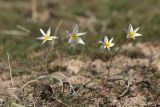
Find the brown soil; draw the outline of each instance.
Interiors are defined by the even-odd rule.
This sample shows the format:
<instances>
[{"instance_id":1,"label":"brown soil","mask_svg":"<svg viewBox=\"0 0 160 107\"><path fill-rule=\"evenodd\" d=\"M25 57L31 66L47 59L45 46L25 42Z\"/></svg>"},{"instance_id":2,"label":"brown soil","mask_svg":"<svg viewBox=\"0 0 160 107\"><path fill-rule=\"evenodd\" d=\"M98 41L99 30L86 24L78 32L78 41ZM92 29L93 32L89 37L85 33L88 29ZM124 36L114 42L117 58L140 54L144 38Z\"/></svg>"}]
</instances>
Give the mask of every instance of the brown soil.
<instances>
[{"instance_id":1,"label":"brown soil","mask_svg":"<svg viewBox=\"0 0 160 107\"><path fill-rule=\"evenodd\" d=\"M156 43L155 44L145 43L137 43L134 47L133 44L124 45L119 55L114 58L110 74L110 78L108 78L107 73L109 66L110 58L106 61L99 59L92 59L85 57L79 56L75 58L71 57L63 57L60 59L55 59L49 63L49 74L55 73L56 77L62 79L64 86L63 94L60 86L63 85L56 81L48 82L50 81L45 82L45 79L41 80L37 83L32 83L27 85L24 89L23 96L20 89L26 82L32 80L36 77L39 78L40 75L44 75L44 66L34 66L30 65L31 74L18 76L13 76L14 88L11 88L10 76L7 61L1 61L0 64L0 87L0 101L6 101L7 98L16 103L30 107L34 105L34 103L37 107L46 106L50 107L65 106L83 106L92 107L116 106L120 107L145 106L160 106L160 45ZM20 68L16 62L12 61L12 69L18 66ZM70 87L68 81L72 83L74 90ZM62 72L65 76L61 75ZM39 98L38 100L35 98ZM48 99L51 98L52 100Z\"/></svg>"}]
</instances>

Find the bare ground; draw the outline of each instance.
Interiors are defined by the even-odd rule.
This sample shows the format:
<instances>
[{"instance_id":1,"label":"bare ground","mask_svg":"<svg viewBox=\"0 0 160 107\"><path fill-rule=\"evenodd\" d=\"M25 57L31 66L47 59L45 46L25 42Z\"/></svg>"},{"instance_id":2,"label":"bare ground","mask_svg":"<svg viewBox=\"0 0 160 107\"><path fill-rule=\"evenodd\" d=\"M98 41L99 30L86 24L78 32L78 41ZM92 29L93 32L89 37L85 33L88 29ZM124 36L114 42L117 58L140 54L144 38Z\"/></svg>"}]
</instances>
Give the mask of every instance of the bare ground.
<instances>
[{"instance_id":1,"label":"bare ground","mask_svg":"<svg viewBox=\"0 0 160 107\"><path fill-rule=\"evenodd\" d=\"M15 105L14 103L24 106L29 107L35 106L40 107L57 107L61 106L63 107L68 106L83 107L101 107L108 106L129 107L136 106L140 107L147 106L160 106L160 43L138 43L134 45L131 43L124 46L120 52L120 54L115 57L111 69L110 76L108 79L107 73L109 67L110 57L102 58L89 58L85 56L75 56L73 57L61 55L61 56L50 61L49 64L48 71L50 75L52 74L63 81L64 85L64 92L62 92L61 87L62 84L60 84L56 81L48 82L50 81L45 82L45 79L34 82L26 86L22 93L20 90L24 84L33 79L43 77L44 75L45 64L41 61L36 60L32 61L28 65L24 65L17 61L11 61L12 71L17 68L25 66L30 73L25 73L17 76L16 73L13 77L14 87L11 86L8 64L6 60L1 60L0 65L0 105L8 107L10 104ZM34 56L42 56L46 53L41 52L37 53L36 52L31 55ZM74 90L69 90L69 86L68 81L72 83ZM61 75L64 74L65 76Z\"/></svg>"}]
</instances>

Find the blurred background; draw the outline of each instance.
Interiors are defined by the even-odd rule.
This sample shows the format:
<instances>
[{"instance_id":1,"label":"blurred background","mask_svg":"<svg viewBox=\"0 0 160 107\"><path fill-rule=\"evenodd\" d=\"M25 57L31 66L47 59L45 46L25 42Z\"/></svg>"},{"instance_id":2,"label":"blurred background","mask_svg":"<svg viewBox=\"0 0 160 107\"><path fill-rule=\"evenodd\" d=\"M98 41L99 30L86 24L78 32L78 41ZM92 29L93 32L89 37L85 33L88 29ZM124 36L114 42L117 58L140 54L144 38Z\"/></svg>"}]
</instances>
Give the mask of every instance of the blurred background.
<instances>
[{"instance_id":1,"label":"blurred background","mask_svg":"<svg viewBox=\"0 0 160 107\"><path fill-rule=\"evenodd\" d=\"M140 32L144 35L139 41L160 42L160 36L160 1L158 0L0 0L0 53L0 57L6 56L6 52L10 53L12 57L18 59L18 58L22 59L27 57L30 58L36 56L40 55L41 51L45 51L49 47L46 43L43 47L41 44L41 41L37 41L35 38L41 35L39 31L39 27L46 31L51 25L52 29L52 34L54 34L54 31L61 19L62 23L57 33L57 35L59 38L56 43L55 49L67 55L84 54L96 56L104 52L99 51L99 46L97 42L102 39L105 34L110 35L115 38L114 42L121 43L122 40L126 38L126 35L123 29L127 29L130 23L137 27L141 27ZM68 36L66 35L66 31L72 31L75 24L79 24L80 32L88 32L83 38L86 43L86 46L78 46L73 52L73 49L67 48ZM32 53L39 53L38 55Z\"/></svg>"}]
</instances>

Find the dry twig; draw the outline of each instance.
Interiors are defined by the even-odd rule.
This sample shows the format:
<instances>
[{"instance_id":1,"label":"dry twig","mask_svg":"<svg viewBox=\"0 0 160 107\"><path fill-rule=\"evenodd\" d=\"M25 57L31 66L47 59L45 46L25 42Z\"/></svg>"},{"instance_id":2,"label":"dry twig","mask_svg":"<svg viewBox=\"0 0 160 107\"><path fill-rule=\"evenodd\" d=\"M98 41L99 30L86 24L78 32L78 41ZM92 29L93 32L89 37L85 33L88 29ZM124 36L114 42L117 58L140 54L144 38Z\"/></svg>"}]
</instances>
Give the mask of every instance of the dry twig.
<instances>
[{"instance_id":1,"label":"dry twig","mask_svg":"<svg viewBox=\"0 0 160 107\"><path fill-rule=\"evenodd\" d=\"M10 63L10 57L8 52L7 51L8 62L10 73L11 82L12 84L12 88L14 88L13 80L12 73L12 69Z\"/></svg>"}]
</instances>

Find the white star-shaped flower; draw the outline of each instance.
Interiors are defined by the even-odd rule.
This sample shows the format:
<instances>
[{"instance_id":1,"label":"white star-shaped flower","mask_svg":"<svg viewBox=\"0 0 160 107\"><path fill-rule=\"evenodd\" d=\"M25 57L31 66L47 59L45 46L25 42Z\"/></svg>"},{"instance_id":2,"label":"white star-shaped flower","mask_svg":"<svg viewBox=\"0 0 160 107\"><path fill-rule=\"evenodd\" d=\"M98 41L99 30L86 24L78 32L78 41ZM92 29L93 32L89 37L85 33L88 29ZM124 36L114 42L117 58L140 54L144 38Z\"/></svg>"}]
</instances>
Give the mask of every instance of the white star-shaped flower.
<instances>
[{"instance_id":1,"label":"white star-shaped flower","mask_svg":"<svg viewBox=\"0 0 160 107\"><path fill-rule=\"evenodd\" d=\"M42 36L35 39L42 40L43 40L42 44L43 44L47 41L55 39L57 39L57 37L55 36L50 36L51 32L51 27L47 30L46 34L41 28L40 31L42 35Z\"/></svg>"},{"instance_id":2,"label":"white star-shaped flower","mask_svg":"<svg viewBox=\"0 0 160 107\"><path fill-rule=\"evenodd\" d=\"M68 33L70 37L68 43L69 43L73 46L74 46L79 43L80 44L81 44L85 45L84 41L79 37L86 34L86 32L82 33L78 33L78 26L77 24L74 28L72 33Z\"/></svg>"},{"instance_id":3,"label":"white star-shaped flower","mask_svg":"<svg viewBox=\"0 0 160 107\"><path fill-rule=\"evenodd\" d=\"M113 39L112 37L109 41L107 36L104 37L104 38L104 41L103 42L101 41L98 42L102 44L100 47L101 49L105 49L106 47L110 52L110 48L114 46L116 44L112 43Z\"/></svg>"},{"instance_id":4,"label":"white star-shaped flower","mask_svg":"<svg viewBox=\"0 0 160 107\"><path fill-rule=\"evenodd\" d=\"M131 24L130 23L127 33L127 38L135 39L135 37L140 36L142 36L142 34L136 32L139 30L139 27L134 30Z\"/></svg>"}]
</instances>

